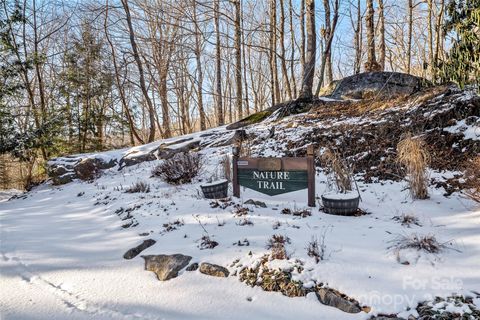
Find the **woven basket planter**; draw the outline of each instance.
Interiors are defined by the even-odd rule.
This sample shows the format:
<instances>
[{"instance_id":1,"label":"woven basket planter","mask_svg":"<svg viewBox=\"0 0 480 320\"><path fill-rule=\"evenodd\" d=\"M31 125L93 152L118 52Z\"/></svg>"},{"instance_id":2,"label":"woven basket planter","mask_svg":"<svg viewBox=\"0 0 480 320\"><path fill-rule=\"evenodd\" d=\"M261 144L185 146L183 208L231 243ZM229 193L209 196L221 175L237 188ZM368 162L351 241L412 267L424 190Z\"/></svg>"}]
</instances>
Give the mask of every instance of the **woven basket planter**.
<instances>
[{"instance_id":1,"label":"woven basket planter","mask_svg":"<svg viewBox=\"0 0 480 320\"><path fill-rule=\"evenodd\" d=\"M342 198L342 194L323 194L322 197L322 201L325 212L329 214L349 216L350 215L354 215L357 211L359 204L360 197L359 195L347 197Z\"/></svg>"},{"instance_id":2,"label":"woven basket planter","mask_svg":"<svg viewBox=\"0 0 480 320\"><path fill-rule=\"evenodd\" d=\"M201 184L201 188L205 198L210 199L217 199L226 198L228 194L228 180L219 180L221 181L216 181L208 184L202 185Z\"/></svg>"}]
</instances>

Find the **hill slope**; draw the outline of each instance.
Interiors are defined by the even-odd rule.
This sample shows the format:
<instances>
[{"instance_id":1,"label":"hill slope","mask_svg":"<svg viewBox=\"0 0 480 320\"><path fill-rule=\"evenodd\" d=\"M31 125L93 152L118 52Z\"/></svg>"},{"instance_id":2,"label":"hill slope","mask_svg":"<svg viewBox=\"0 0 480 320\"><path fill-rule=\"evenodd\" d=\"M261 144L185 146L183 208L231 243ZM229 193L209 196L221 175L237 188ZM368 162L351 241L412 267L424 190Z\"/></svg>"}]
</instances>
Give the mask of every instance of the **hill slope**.
<instances>
[{"instance_id":1,"label":"hill slope","mask_svg":"<svg viewBox=\"0 0 480 320\"><path fill-rule=\"evenodd\" d=\"M461 187L460 171L465 160L480 151L479 124L480 98L471 91L463 91L450 87L436 87L417 92L410 97L393 100L362 101L323 99L300 107L290 104L283 105L259 122L243 127L247 138L245 142L253 156L304 155L307 144L314 144L319 148L334 146L355 166L362 201L360 207L368 214L355 217L328 216L316 208L307 208L305 190L269 197L245 188L241 198L220 202L203 199L199 186L213 176L219 175L222 158L231 153L231 144L240 134L222 127L129 149L54 159L50 163L50 170L57 184L72 181L63 185L44 184L30 192L0 204L0 217L2 232L1 286L0 307L6 319L175 319L196 318L200 319L247 318L282 319L321 317L325 319L366 319L379 314L419 317L428 313L455 312L476 317L480 308L480 271L477 266L480 259L480 213L475 204L453 191ZM405 130L424 137L432 149L430 200L412 201L394 161L396 144ZM121 255L146 239L157 241L141 255L181 253L192 257L191 262L209 262L229 268L231 276L224 278L210 277L199 272L182 270L177 278L160 283L152 272L143 271L144 261L140 256L125 261ZM178 151L195 150L205 157L205 170L191 183L174 187L150 175L154 167ZM259 287L275 289L264 284L266 278L258 274L253 288L239 281L245 268L290 277L307 297L288 298L278 293L266 292ZM349 314L320 303L312 290L321 287L339 291L364 310L359 313ZM437 253L397 248L403 239L430 235L437 239L440 249ZM265 245L274 233L291 239L286 245L288 260L263 260L270 252ZM305 249L315 237L323 246L325 254L318 264ZM326 178L319 163L315 186L319 197L326 188ZM150 186L148 193L130 193L124 192L138 181ZM211 249L203 249L202 242L206 236L219 244ZM461 302L459 298L433 302L438 297L446 298L456 294L472 297ZM247 203L248 199L264 202L265 207Z\"/></svg>"}]
</instances>

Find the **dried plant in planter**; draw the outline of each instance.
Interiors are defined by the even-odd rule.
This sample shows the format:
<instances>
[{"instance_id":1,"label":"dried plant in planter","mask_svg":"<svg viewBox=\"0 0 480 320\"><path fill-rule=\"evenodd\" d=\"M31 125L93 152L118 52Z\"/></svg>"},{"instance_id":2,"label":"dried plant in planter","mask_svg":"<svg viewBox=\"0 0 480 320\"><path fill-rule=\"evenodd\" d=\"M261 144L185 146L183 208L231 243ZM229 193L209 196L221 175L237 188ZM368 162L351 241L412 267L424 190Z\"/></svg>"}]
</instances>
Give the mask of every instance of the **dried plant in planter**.
<instances>
[{"instance_id":1,"label":"dried plant in planter","mask_svg":"<svg viewBox=\"0 0 480 320\"><path fill-rule=\"evenodd\" d=\"M480 203L480 156L478 156L472 160L468 162L467 168L464 175L466 183L465 184L466 189L463 191L465 195L476 202Z\"/></svg>"},{"instance_id":2,"label":"dried plant in planter","mask_svg":"<svg viewBox=\"0 0 480 320\"><path fill-rule=\"evenodd\" d=\"M406 171L410 192L413 199L424 199L428 198L428 177L427 168L430 161L430 155L426 147L426 145L423 139L416 137L412 137L409 132L398 144L397 147L397 163L404 167Z\"/></svg>"},{"instance_id":3,"label":"dried plant in planter","mask_svg":"<svg viewBox=\"0 0 480 320\"><path fill-rule=\"evenodd\" d=\"M352 190L352 178L351 171L345 162L341 158L339 154L332 149L328 148L320 156L321 163L326 167L326 171L330 186L333 182L339 193L345 193Z\"/></svg>"},{"instance_id":4,"label":"dried plant in planter","mask_svg":"<svg viewBox=\"0 0 480 320\"><path fill-rule=\"evenodd\" d=\"M221 174L226 180L231 181L231 159L229 155L224 155L220 162L221 168Z\"/></svg>"},{"instance_id":5,"label":"dried plant in planter","mask_svg":"<svg viewBox=\"0 0 480 320\"><path fill-rule=\"evenodd\" d=\"M165 181L171 184L177 185L192 182L192 179L198 175L203 167L203 157L199 153L187 152L183 152L175 155L171 158L165 160L152 170L152 175L162 178Z\"/></svg>"}]
</instances>

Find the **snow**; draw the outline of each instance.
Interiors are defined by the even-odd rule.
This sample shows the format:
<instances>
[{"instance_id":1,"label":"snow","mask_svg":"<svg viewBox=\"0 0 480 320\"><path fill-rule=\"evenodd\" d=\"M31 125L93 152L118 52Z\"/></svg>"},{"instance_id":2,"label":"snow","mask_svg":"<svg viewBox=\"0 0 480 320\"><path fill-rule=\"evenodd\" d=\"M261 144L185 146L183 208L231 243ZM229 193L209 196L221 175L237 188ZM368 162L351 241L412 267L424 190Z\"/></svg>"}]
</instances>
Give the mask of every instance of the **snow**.
<instances>
[{"instance_id":1,"label":"snow","mask_svg":"<svg viewBox=\"0 0 480 320\"><path fill-rule=\"evenodd\" d=\"M7 190L0 190L0 202L8 201L11 197L22 194L23 192L19 190L15 189L9 189Z\"/></svg>"},{"instance_id":2,"label":"snow","mask_svg":"<svg viewBox=\"0 0 480 320\"><path fill-rule=\"evenodd\" d=\"M465 119L458 121L455 125L448 127L444 128L444 132L445 131L452 133L461 133L464 135L464 139L480 140L480 121L477 122L470 125L467 125Z\"/></svg>"},{"instance_id":3,"label":"snow","mask_svg":"<svg viewBox=\"0 0 480 320\"><path fill-rule=\"evenodd\" d=\"M344 193L342 193L330 191L330 192L325 193L321 196L323 196L326 198L336 200L351 200L357 198L359 195L357 191L348 191Z\"/></svg>"}]
</instances>

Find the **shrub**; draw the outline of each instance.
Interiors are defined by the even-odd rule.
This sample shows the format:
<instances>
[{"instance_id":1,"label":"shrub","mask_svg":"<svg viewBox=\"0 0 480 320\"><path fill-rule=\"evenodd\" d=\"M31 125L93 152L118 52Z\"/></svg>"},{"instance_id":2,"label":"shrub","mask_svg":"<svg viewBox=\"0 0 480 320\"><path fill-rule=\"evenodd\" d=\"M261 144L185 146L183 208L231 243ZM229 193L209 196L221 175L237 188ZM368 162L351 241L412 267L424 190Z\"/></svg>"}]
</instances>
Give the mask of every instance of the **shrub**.
<instances>
[{"instance_id":1,"label":"shrub","mask_svg":"<svg viewBox=\"0 0 480 320\"><path fill-rule=\"evenodd\" d=\"M476 202L480 203L480 155L469 162L465 174L465 179L466 183L465 185L466 189L463 191L465 195Z\"/></svg>"},{"instance_id":2,"label":"shrub","mask_svg":"<svg viewBox=\"0 0 480 320\"><path fill-rule=\"evenodd\" d=\"M412 225L422 226L421 225L420 220L415 216L412 214L403 214L399 216L394 216L393 219L395 221L400 222L402 226L406 226L409 227Z\"/></svg>"},{"instance_id":3,"label":"shrub","mask_svg":"<svg viewBox=\"0 0 480 320\"><path fill-rule=\"evenodd\" d=\"M271 255L272 259L278 259L282 260L288 258L288 256L286 252L285 245L290 243L290 239L286 236L275 234L267 241L267 249L271 249Z\"/></svg>"},{"instance_id":4,"label":"shrub","mask_svg":"<svg viewBox=\"0 0 480 320\"><path fill-rule=\"evenodd\" d=\"M407 179L411 196L415 199L424 199L428 198L428 180L427 167L430 161L430 155L427 149L424 140L420 138L415 138L410 135L412 134L408 134L397 144L397 162L405 168L408 177Z\"/></svg>"},{"instance_id":5,"label":"shrub","mask_svg":"<svg viewBox=\"0 0 480 320\"><path fill-rule=\"evenodd\" d=\"M175 155L171 158L165 160L152 171L152 175L161 178L168 183L176 185L193 182L191 180L199 174L203 166L203 157L198 153L183 152Z\"/></svg>"},{"instance_id":6,"label":"shrub","mask_svg":"<svg viewBox=\"0 0 480 320\"><path fill-rule=\"evenodd\" d=\"M439 253L443 249L447 247L445 244L440 243L436 240L435 236L430 234L426 235L421 235L413 234L409 236L400 235L397 239L393 240L394 244L392 247L395 251L399 251L405 249L415 249L419 251L424 251L430 253Z\"/></svg>"},{"instance_id":7,"label":"shrub","mask_svg":"<svg viewBox=\"0 0 480 320\"><path fill-rule=\"evenodd\" d=\"M316 237L312 237L312 239L308 244L306 250L307 248L307 255L310 257L314 258L316 263L320 263L319 262L324 260L325 258L326 247L325 242L325 236L322 236L320 244L319 241Z\"/></svg>"},{"instance_id":8,"label":"shrub","mask_svg":"<svg viewBox=\"0 0 480 320\"><path fill-rule=\"evenodd\" d=\"M150 186L149 184L142 181L138 181L130 187L125 190L125 193L146 193L150 192Z\"/></svg>"},{"instance_id":9,"label":"shrub","mask_svg":"<svg viewBox=\"0 0 480 320\"><path fill-rule=\"evenodd\" d=\"M345 193L352 190L352 180L351 171L345 162L341 158L339 154L332 149L328 148L320 155L320 159L323 165L325 166L327 175L330 185L334 183L338 192Z\"/></svg>"}]
</instances>

